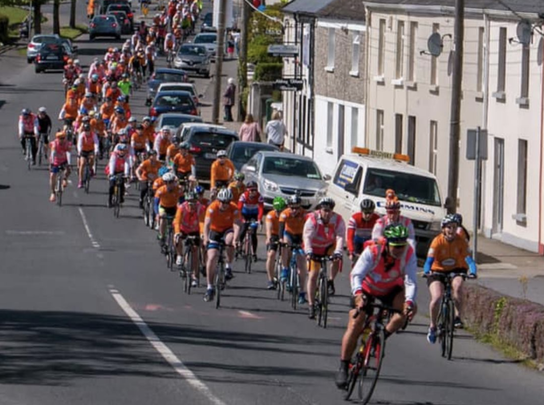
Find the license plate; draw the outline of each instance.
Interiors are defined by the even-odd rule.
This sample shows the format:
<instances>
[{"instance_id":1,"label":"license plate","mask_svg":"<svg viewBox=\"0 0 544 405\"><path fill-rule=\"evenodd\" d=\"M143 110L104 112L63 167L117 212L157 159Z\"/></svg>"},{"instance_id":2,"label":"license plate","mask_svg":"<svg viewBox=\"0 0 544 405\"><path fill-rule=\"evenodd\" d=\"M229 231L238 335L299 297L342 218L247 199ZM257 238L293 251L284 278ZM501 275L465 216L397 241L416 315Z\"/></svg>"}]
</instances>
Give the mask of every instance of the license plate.
<instances>
[{"instance_id":1,"label":"license plate","mask_svg":"<svg viewBox=\"0 0 544 405\"><path fill-rule=\"evenodd\" d=\"M214 159L216 158L216 154L210 153L205 153L205 155L204 155L206 159Z\"/></svg>"},{"instance_id":2,"label":"license plate","mask_svg":"<svg viewBox=\"0 0 544 405\"><path fill-rule=\"evenodd\" d=\"M45 59L50 60L56 60L60 59L56 56L47 56L47 58Z\"/></svg>"}]
</instances>

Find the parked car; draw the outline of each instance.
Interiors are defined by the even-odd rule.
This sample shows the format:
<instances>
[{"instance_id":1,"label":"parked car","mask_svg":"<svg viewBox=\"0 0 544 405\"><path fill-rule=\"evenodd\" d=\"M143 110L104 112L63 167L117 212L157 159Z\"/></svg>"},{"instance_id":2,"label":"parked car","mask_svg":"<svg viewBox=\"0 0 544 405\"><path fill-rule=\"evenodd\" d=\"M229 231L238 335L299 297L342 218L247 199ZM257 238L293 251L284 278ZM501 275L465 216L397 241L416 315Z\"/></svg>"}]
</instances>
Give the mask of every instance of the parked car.
<instances>
[{"instance_id":1,"label":"parked car","mask_svg":"<svg viewBox=\"0 0 544 405\"><path fill-rule=\"evenodd\" d=\"M238 136L236 132L225 127L217 125L202 123L191 123L184 124L178 129L177 134L181 135L182 141L190 144L190 153L195 157L196 165L196 175L199 180L207 182L210 180L210 171L212 163L216 160L216 155L218 150L224 150L233 142L238 140Z\"/></svg>"},{"instance_id":2,"label":"parked car","mask_svg":"<svg viewBox=\"0 0 544 405\"><path fill-rule=\"evenodd\" d=\"M201 33L197 34L194 38L193 43L205 46L209 57L213 60L215 59L217 51L217 33L208 32L206 33Z\"/></svg>"},{"instance_id":3,"label":"parked car","mask_svg":"<svg viewBox=\"0 0 544 405\"><path fill-rule=\"evenodd\" d=\"M115 15L109 14L111 15L97 15L90 21L89 26L89 37L91 41L100 36L113 37L117 39L121 39L121 26L118 21Z\"/></svg>"},{"instance_id":4,"label":"parked car","mask_svg":"<svg viewBox=\"0 0 544 405\"><path fill-rule=\"evenodd\" d=\"M192 83L185 82L187 83L161 83L158 88L157 92L172 90L184 91L188 91L192 95L194 103L199 107L200 105L200 98L204 95L198 94L195 85ZM200 113L200 109L198 107L199 111Z\"/></svg>"},{"instance_id":5,"label":"parked car","mask_svg":"<svg viewBox=\"0 0 544 405\"><path fill-rule=\"evenodd\" d=\"M121 32L121 34L131 34L133 31L132 26L129 19L128 18L127 14L123 11L119 10L115 10L113 11L109 11L107 15L114 16L117 20L120 26Z\"/></svg>"},{"instance_id":6,"label":"parked car","mask_svg":"<svg viewBox=\"0 0 544 405\"><path fill-rule=\"evenodd\" d=\"M132 11L131 7L128 3L116 2L116 3L108 5L107 7L106 14L109 14L121 11L125 13L130 23L130 26L131 34L134 28L134 14Z\"/></svg>"},{"instance_id":7,"label":"parked car","mask_svg":"<svg viewBox=\"0 0 544 405\"><path fill-rule=\"evenodd\" d=\"M209 12L204 15L203 22L202 21L200 32L217 32L217 28L213 26L213 12Z\"/></svg>"},{"instance_id":8,"label":"parked car","mask_svg":"<svg viewBox=\"0 0 544 405\"><path fill-rule=\"evenodd\" d=\"M132 4L132 0L98 0L99 2L99 13L102 14L106 14L108 6L112 4L128 4L131 8Z\"/></svg>"},{"instance_id":9,"label":"parked car","mask_svg":"<svg viewBox=\"0 0 544 405\"><path fill-rule=\"evenodd\" d=\"M210 78L210 58L204 45L200 45L187 43L182 45L179 49L174 61L174 66L189 72L191 72L202 75L206 78Z\"/></svg>"},{"instance_id":10,"label":"parked car","mask_svg":"<svg viewBox=\"0 0 544 405\"><path fill-rule=\"evenodd\" d=\"M59 42L57 43L43 44L40 48L35 58L34 57L35 71L37 73L44 72L47 70L63 70L64 66L69 58L65 48L65 45Z\"/></svg>"},{"instance_id":11,"label":"parked car","mask_svg":"<svg viewBox=\"0 0 544 405\"><path fill-rule=\"evenodd\" d=\"M157 92L158 87L162 83L171 82L182 83L188 81L188 77L186 72L182 70L178 69L162 68L157 68L154 73L151 77L148 82L148 95L146 101L146 105L150 106Z\"/></svg>"},{"instance_id":12,"label":"parked car","mask_svg":"<svg viewBox=\"0 0 544 405\"><path fill-rule=\"evenodd\" d=\"M278 147L270 144L257 142L248 142L238 141L230 144L226 151L227 152L227 156L233 163L237 170L241 170L242 166L248 162L253 156L256 152L261 151L279 151Z\"/></svg>"},{"instance_id":13,"label":"parked car","mask_svg":"<svg viewBox=\"0 0 544 405\"><path fill-rule=\"evenodd\" d=\"M56 34L46 35L39 34L34 36L33 36L27 46L27 61L29 64L33 62L42 44L49 43L56 43L60 41L60 37Z\"/></svg>"},{"instance_id":14,"label":"parked car","mask_svg":"<svg viewBox=\"0 0 544 405\"><path fill-rule=\"evenodd\" d=\"M161 129L164 126L168 126L177 130L182 124L189 123L202 123L203 121L202 117L194 115L178 113L162 113L155 122L155 128Z\"/></svg>"},{"instance_id":15,"label":"parked car","mask_svg":"<svg viewBox=\"0 0 544 405\"><path fill-rule=\"evenodd\" d=\"M161 114L168 112L176 112L193 115L198 115L198 110L190 93L186 91L165 91L157 93L149 112L150 116L158 116Z\"/></svg>"},{"instance_id":16,"label":"parked car","mask_svg":"<svg viewBox=\"0 0 544 405\"><path fill-rule=\"evenodd\" d=\"M240 170L246 175L246 181L252 180L257 182L260 192L263 197L266 209L272 209L272 204L274 197L279 196L287 198L298 192L302 199L302 206L307 209L315 208L320 198L327 194L327 180L331 177L322 175L317 165L311 158L284 152L258 151Z\"/></svg>"}]
</instances>

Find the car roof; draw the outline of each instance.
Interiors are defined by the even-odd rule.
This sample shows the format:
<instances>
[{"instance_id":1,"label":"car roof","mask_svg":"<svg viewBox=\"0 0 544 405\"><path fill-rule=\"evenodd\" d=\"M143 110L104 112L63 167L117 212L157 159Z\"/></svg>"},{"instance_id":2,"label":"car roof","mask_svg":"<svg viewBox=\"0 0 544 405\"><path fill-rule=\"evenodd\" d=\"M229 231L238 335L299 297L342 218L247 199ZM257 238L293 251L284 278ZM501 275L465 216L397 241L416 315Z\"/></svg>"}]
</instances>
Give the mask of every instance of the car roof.
<instances>
[{"instance_id":1,"label":"car roof","mask_svg":"<svg viewBox=\"0 0 544 405\"><path fill-rule=\"evenodd\" d=\"M155 69L155 74L160 73L166 73L175 74L184 75L187 73L183 70L171 68L164 68L162 67L160 68Z\"/></svg>"},{"instance_id":2,"label":"car roof","mask_svg":"<svg viewBox=\"0 0 544 405\"><path fill-rule=\"evenodd\" d=\"M312 162L316 163L315 162L312 158L305 156L301 155L297 155L289 152L273 151L258 151L257 153L261 154L266 158L270 157L275 158L289 158L308 161Z\"/></svg>"},{"instance_id":3,"label":"car roof","mask_svg":"<svg viewBox=\"0 0 544 405\"><path fill-rule=\"evenodd\" d=\"M127 15L127 13L123 10L112 10L108 12L107 15L113 15L122 14Z\"/></svg>"},{"instance_id":4,"label":"car roof","mask_svg":"<svg viewBox=\"0 0 544 405\"><path fill-rule=\"evenodd\" d=\"M190 114L178 113L166 112L168 113L164 113L160 114L159 118L162 117L169 117L192 118L197 117L195 116Z\"/></svg>"},{"instance_id":5,"label":"car roof","mask_svg":"<svg viewBox=\"0 0 544 405\"><path fill-rule=\"evenodd\" d=\"M223 129L227 129L225 126L208 123L187 123L183 125L185 128L195 126L202 126L212 128Z\"/></svg>"},{"instance_id":6,"label":"car roof","mask_svg":"<svg viewBox=\"0 0 544 405\"><path fill-rule=\"evenodd\" d=\"M185 96L192 98L192 96L190 92L182 90L164 90L166 91L161 91L157 93L157 98L160 94L160 96L166 95L165 96L181 95Z\"/></svg>"},{"instance_id":7,"label":"car roof","mask_svg":"<svg viewBox=\"0 0 544 405\"><path fill-rule=\"evenodd\" d=\"M366 156L351 153L351 154L342 155L341 159L348 159L363 165L367 165L368 167L409 173L432 178L436 178L433 174L424 169L402 162L391 159L382 158L378 157Z\"/></svg>"},{"instance_id":8,"label":"car roof","mask_svg":"<svg viewBox=\"0 0 544 405\"><path fill-rule=\"evenodd\" d=\"M51 38L60 39L60 36L57 34L37 34L32 37L32 41L36 38L40 37L44 37Z\"/></svg>"},{"instance_id":9,"label":"car roof","mask_svg":"<svg viewBox=\"0 0 544 405\"><path fill-rule=\"evenodd\" d=\"M266 150L275 151L280 149L274 145L269 144L265 143L252 142L244 141L238 141L229 145L229 147L234 148L236 147L245 148L249 146L254 146L264 148L260 150L262 151Z\"/></svg>"},{"instance_id":10,"label":"car roof","mask_svg":"<svg viewBox=\"0 0 544 405\"><path fill-rule=\"evenodd\" d=\"M193 89L196 88L194 84L193 83L183 82L162 82L164 83L160 83L159 87L173 86L192 87Z\"/></svg>"},{"instance_id":11,"label":"car roof","mask_svg":"<svg viewBox=\"0 0 544 405\"><path fill-rule=\"evenodd\" d=\"M183 125L184 131L186 130L190 132L193 130L201 129L205 131L229 135L234 135L232 136L238 137L237 132L228 128L223 126L205 123L188 123Z\"/></svg>"}]
</instances>

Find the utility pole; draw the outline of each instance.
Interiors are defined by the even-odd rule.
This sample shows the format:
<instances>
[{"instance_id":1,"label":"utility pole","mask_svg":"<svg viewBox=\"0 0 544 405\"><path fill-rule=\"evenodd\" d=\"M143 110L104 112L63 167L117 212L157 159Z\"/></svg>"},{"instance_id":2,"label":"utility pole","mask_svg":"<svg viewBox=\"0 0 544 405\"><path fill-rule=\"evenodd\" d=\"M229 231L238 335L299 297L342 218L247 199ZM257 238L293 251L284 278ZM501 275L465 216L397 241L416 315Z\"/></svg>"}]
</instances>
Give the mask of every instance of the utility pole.
<instances>
[{"instance_id":1,"label":"utility pole","mask_svg":"<svg viewBox=\"0 0 544 405\"><path fill-rule=\"evenodd\" d=\"M221 87L222 71L223 59L225 46L225 42L226 8L226 4L227 0L214 0L219 2L219 14L218 35L216 57L215 61L214 90L214 99L212 111L212 124L219 124L219 112L222 101Z\"/></svg>"},{"instance_id":2,"label":"utility pole","mask_svg":"<svg viewBox=\"0 0 544 405\"><path fill-rule=\"evenodd\" d=\"M454 48L452 87L450 130L449 159L448 190L447 207L448 213L455 213L457 208L459 173L459 159L460 123L463 58L464 24L464 8L465 0L455 0L454 42L455 50Z\"/></svg>"},{"instance_id":3,"label":"utility pole","mask_svg":"<svg viewBox=\"0 0 544 405\"><path fill-rule=\"evenodd\" d=\"M247 63L248 41L248 27L251 14L250 6L243 0L242 1L241 17L242 21L240 35L238 62L238 100L237 121L243 121L246 112L243 107L243 103L244 89L248 86L247 77Z\"/></svg>"}]
</instances>

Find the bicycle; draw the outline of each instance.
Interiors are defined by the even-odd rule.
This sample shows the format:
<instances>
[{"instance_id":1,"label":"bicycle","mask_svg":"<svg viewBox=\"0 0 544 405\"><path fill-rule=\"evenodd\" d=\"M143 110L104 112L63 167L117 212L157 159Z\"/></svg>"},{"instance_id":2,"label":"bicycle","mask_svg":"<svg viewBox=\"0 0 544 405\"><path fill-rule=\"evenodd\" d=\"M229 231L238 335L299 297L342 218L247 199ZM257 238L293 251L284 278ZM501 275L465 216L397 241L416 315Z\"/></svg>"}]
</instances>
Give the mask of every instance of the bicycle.
<instances>
[{"instance_id":1,"label":"bicycle","mask_svg":"<svg viewBox=\"0 0 544 405\"><path fill-rule=\"evenodd\" d=\"M286 283L281 281L281 273L283 268L282 259L282 251L285 247L284 244L279 241L277 241L278 248L277 251L275 263L275 280L277 283L277 300L283 301L285 297Z\"/></svg>"},{"instance_id":2,"label":"bicycle","mask_svg":"<svg viewBox=\"0 0 544 405\"><path fill-rule=\"evenodd\" d=\"M184 293L185 292L190 295L191 291L192 283L193 276L195 272L193 269L193 260L194 248L200 248L196 241L199 240L199 237L192 235L187 235L185 242L185 250L182 263L184 263L185 268L179 271L185 271ZM200 263L197 262L196 274L197 282L199 282L199 275L198 277ZM200 260L200 256L197 250L197 261Z\"/></svg>"},{"instance_id":3,"label":"bicycle","mask_svg":"<svg viewBox=\"0 0 544 405\"><path fill-rule=\"evenodd\" d=\"M174 59L174 53L173 49L168 49L167 55L166 56L166 60L168 68L172 68L172 63Z\"/></svg>"},{"instance_id":4,"label":"bicycle","mask_svg":"<svg viewBox=\"0 0 544 405\"><path fill-rule=\"evenodd\" d=\"M320 267L317 284L315 299L315 305L318 312L316 319L319 326L327 327L328 313L328 277L327 266L328 262L336 259L332 256L320 256L318 257L313 257L309 260L308 269L310 269L311 261L320 263Z\"/></svg>"},{"instance_id":5,"label":"bicycle","mask_svg":"<svg viewBox=\"0 0 544 405\"><path fill-rule=\"evenodd\" d=\"M348 377L344 399L349 400L355 388L358 382L358 397L363 405L369 402L376 385L382 365L386 346L384 320L390 317L393 314L402 312L390 307L372 302L367 302L365 310L367 315L362 334L363 338L354 360L350 364ZM360 313L360 309L357 310L353 317L356 318ZM368 334L366 338L364 336Z\"/></svg>"},{"instance_id":6,"label":"bicycle","mask_svg":"<svg viewBox=\"0 0 544 405\"><path fill-rule=\"evenodd\" d=\"M219 248L219 257L218 261L214 280L215 298L216 309L219 309L221 301L221 291L226 287L225 270L224 254L225 242L222 240L218 242Z\"/></svg>"},{"instance_id":7,"label":"bicycle","mask_svg":"<svg viewBox=\"0 0 544 405\"><path fill-rule=\"evenodd\" d=\"M251 219L243 242L243 254L245 261L245 269L246 273L251 274L251 269L253 258L254 247L253 246L253 236L256 232L258 227L258 223L255 219Z\"/></svg>"},{"instance_id":8,"label":"bicycle","mask_svg":"<svg viewBox=\"0 0 544 405\"><path fill-rule=\"evenodd\" d=\"M40 133L38 139L37 155L38 165L42 165L43 160L47 159L45 151L44 137L48 135L49 134L44 133Z\"/></svg>"},{"instance_id":9,"label":"bicycle","mask_svg":"<svg viewBox=\"0 0 544 405\"><path fill-rule=\"evenodd\" d=\"M59 167L59 172L57 175L57 179L55 187L55 192L56 200L58 207L62 206L62 197L64 186L63 188L63 183L65 179L64 177L65 165L63 165Z\"/></svg>"},{"instance_id":10,"label":"bicycle","mask_svg":"<svg viewBox=\"0 0 544 405\"><path fill-rule=\"evenodd\" d=\"M176 258L176 252L174 240L174 231L173 224L174 216L167 215L162 219L167 221L166 238L165 244L163 246L164 250L165 248L164 254L166 255L167 267L170 271L175 271L174 265Z\"/></svg>"},{"instance_id":11,"label":"bicycle","mask_svg":"<svg viewBox=\"0 0 544 405\"><path fill-rule=\"evenodd\" d=\"M83 171L83 184L85 193L87 194L89 193L91 177L91 170L89 162L89 157L85 158L85 163Z\"/></svg>"},{"instance_id":12,"label":"bicycle","mask_svg":"<svg viewBox=\"0 0 544 405\"><path fill-rule=\"evenodd\" d=\"M144 198L143 205L143 216L145 225L152 229L156 228L155 227L156 218L154 210L154 199L152 187L152 182L148 180L147 183L147 192Z\"/></svg>"},{"instance_id":13,"label":"bicycle","mask_svg":"<svg viewBox=\"0 0 544 405\"><path fill-rule=\"evenodd\" d=\"M299 296L300 282L298 271L297 257L300 255L304 256L304 252L300 244L293 244L290 248L292 253L291 258L289 265L289 284L291 291L291 305L294 311L297 309L298 297Z\"/></svg>"},{"instance_id":14,"label":"bicycle","mask_svg":"<svg viewBox=\"0 0 544 405\"><path fill-rule=\"evenodd\" d=\"M116 174L115 177L114 189L112 197L112 204L114 215L115 218L119 218L120 214L121 203L122 197L121 193L122 191L122 187L121 187L124 182L124 178L122 174Z\"/></svg>"},{"instance_id":15,"label":"bicycle","mask_svg":"<svg viewBox=\"0 0 544 405\"><path fill-rule=\"evenodd\" d=\"M31 135L25 135L25 159L27 162L27 169L30 170L33 162L32 151L33 141L32 143L33 136Z\"/></svg>"}]
</instances>

